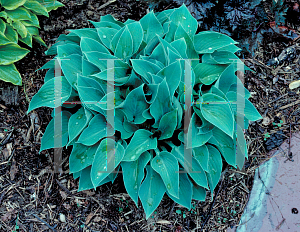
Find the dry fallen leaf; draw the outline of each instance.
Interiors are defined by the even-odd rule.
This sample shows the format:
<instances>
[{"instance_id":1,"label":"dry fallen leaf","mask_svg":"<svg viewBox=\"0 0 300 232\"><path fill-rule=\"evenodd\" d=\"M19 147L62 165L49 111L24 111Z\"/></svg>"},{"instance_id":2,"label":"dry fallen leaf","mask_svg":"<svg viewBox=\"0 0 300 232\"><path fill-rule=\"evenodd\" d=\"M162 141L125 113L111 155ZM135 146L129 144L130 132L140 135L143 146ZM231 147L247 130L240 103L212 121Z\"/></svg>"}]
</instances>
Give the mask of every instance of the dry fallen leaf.
<instances>
[{"instance_id":1,"label":"dry fallen leaf","mask_svg":"<svg viewBox=\"0 0 300 232\"><path fill-rule=\"evenodd\" d=\"M66 199L68 195L63 191L59 190L61 191L59 191L62 198L64 201Z\"/></svg>"},{"instance_id":2,"label":"dry fallen leaf","mask_svg":"<svg viewBox=\"0 0 300 232\"><path fill-rule=\"evenodd\" d=\"M14 180L15 176L15 175L18 171L17 164L16 166L16 162L13 158L12 164L10 170L10 179L13 180Z\"/></svg>"},{"instance_id":3,"label":"dry fallen leaf","mask_svg":"<svg viewBox=\"0 0 300 232\"><path fill-rule=\"evenodd\" d=\"M90 213L86 218L86 221L85 223L87 226L94 215L94 213Z\"/></svg>"}]
</instances>

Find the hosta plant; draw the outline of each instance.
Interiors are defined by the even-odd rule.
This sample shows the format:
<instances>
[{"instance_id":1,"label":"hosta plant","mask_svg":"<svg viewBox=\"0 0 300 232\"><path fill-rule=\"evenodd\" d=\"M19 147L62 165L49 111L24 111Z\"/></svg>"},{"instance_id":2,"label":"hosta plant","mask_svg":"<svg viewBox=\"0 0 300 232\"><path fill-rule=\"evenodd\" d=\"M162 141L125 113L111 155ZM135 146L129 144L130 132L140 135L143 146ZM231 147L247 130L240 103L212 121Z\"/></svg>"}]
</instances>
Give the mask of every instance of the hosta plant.
<instances>
[{"instance_id":1,"label":"hosta plant","mask_svg":"<svg viewBox=\"0 0 300 232\"><path fill-rule=\"evenodd\" d=\"M48 12L61 6L63 6L63 4L55 0L1 0L0 3L0 80L12 83L16 85L22 85L22 80L20 74L13 63L23 58L30 50L23 48L18 45L18 41L20 41L32 48L32 39L34 39L42 45L46 46L44 42L39 35L39 23L37 15L43 15L49 17Z\"/></svg>"},{"instance_id":2,"label":"hosta plant","mask_svg":"<svg viewBox=\"0 0 300 232\"><path fill-rule=\"evenodd\" d=\"M113 182L121 170L125 187L130 197L137 204L140 197L147 219L157 207L165 193L176 202L185 207L190 208L192 199L204 201L207 189L213 192L219 180L224 162L234 167L242 168L247 153L243 130L247 128L249 120L254 121L262 117L248 99L251 95L241 84L235 73L246 68L234 53L238 50L236 42L226 35L210 31L196 33L198 25L184 4L180 8L168 10L158 13L150 12L139 21L129 20L124 23L117 21L110 15L102 16L99 22L92 22L95 28L73 30L67 35L61 35L47 53L56 56L40 69L48 69L43 86L30 102L28 112L43 106L54 108L61 106L61 114L54 113L41 141L40 151L55 147L72 146L69 162L70 173L79 180L79 191L97 187L108 182ZM55 124L60 123L61 133L54 133ZM61 75L53 74L61 67ZM242 109L237 102L243 103ZM191 104L186 104L189 98ZM74 101L78 104L68 104Z\"/></svg>"}]
</instances>

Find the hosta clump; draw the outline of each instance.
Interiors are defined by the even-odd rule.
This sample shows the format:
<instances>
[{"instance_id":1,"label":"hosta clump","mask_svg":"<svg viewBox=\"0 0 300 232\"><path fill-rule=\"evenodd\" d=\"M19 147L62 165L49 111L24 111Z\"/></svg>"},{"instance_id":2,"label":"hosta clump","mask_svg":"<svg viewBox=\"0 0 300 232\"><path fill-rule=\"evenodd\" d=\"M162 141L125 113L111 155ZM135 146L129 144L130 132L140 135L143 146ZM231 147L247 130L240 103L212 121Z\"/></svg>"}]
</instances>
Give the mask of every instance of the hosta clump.
<instances>
[{"instance_id":1,"label":"hosta clump","mask_svg":"<svg viewBox=\"0 0 300 232\"><path fill-rule=\"evenodd\" d=\"M247 153L243 130L247 128L249 120L255 121L261 117L248 99L250 95L235 74L236 69L242 70L245 66L234 54L238 49L235 42L228 36L210 31L196 33L198 24L184 5L179 8L156 13L150 12L139 21L128 20L124 23L117 21L110 15L102 16L100 22L92 22L95 28L73 30L67 35L61 35L47 53L56 57L41 68L48 69L43 86L30 102L29 111L44 106L55 108L62 105L61 122L61 133L54 134L55 118L49 123L41 142L41 150L61 146L73 146L69 161L70 172L79 180L79 190L91 189L116 179L117 174L114 170L123 172L124 183L128 193L137 205L139 197L148 218L158 205L165 193L176 202L190 209L192 199L205 200L206 189L213 191L219 180L224 160L232 166L242 168ZM62 76L54 77L54 63L61 67ZM244 102L243 109L236 104L236 101ZM81 104L61 104L76 101ZM192 104L185 105L190 96Z\"/></svg>"}]
</instances>

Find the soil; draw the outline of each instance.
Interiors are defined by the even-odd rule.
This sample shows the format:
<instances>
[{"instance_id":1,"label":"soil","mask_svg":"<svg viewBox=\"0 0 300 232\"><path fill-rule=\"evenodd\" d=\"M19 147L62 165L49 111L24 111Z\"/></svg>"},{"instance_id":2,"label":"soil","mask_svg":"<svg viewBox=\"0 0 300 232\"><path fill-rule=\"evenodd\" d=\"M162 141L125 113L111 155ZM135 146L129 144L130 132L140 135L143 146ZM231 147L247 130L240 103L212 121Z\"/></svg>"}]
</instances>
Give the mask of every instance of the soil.
<instances>
[{"instance_id":1,"label":"soil","mask_svg":"<svg viewBox=\"0 0 300 232\"><path fill-rule=\"evenodd\" d=\"M226 168L215 191L213 200L208 192L206 202L193 201L193 207L189 212L165 196L153 216L146 221L141 202L138 208L126 193L121 175L112 183L106 184L94 190L77 192L78 180L74 180L72 175L67 174L70 149L63 149L63 168L66 173L53 173L53 149L39 153L41 137L50 120L51 110L47 108L39 108L27 115L29 101L44 83L45 70L35 71L52 58L44 55L46 48L34 42L30 53L16 65L23 78L23 86L17 87L0 81L1 98L0 102L0 231L177 231L225 231L229 227L233 228L237 226L250 194L255 170L262 162L268 159L267 152L279 146L285 138L289 138L290 134L299 129L299 90L289 90L288 85L292 80L296 80L300 60L295 56L278 65L268 66L267 62L271 59L279 56L282 51L292 45L298 45L296 40L292 41L273 31L272 32L267 24L262 27L266 32L262 34L262 39L255 50L243 53L242 57L246 59L245 64L257 73L246 71L244 83L252 95L251 100L264 119L256 123L252 123L245 133L248 144L249 158L241 171ZM146 2L129 0L114 1L102 8L104 1L88 0L60 0L66 6L51 12L49 18L39 17L41 29L39 33L49 48L61 33L67 33L66 29L93 27L88 20L99 21L100 16L108 14L123 22L129 18L137 21L146 14L148 7ZM176 3L165 2L157 5L157 11L178 7Z\"/></svg>"}]
</instances>

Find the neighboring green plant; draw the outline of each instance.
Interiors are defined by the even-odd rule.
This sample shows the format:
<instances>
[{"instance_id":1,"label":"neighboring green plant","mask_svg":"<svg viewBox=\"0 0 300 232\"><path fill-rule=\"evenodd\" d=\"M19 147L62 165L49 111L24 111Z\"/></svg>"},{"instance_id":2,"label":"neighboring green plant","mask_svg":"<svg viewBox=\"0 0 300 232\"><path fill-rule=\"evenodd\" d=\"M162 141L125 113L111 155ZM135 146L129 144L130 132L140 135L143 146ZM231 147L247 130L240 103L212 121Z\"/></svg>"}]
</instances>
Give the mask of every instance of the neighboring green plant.
<instances>
[{"instance_id":1,"label":"neighboring green plant","mask_svg":"<svg viewBox=\"0 0 300 232\"><path fill-rule=\"evenodd\" d=\"M39 35L39 28L40 28L38 19L36 15L43 15L49 17L48 12L54 10L63 5L63 4L55 0L0 0L0 7L1 8L0 15L0 80L12 83L16 85L22 85L22 80L20 74L13 63L25 57L29 50L21 47L17 44L19 40L32 48L32 38L33 38L42 45L46 46L44 42Z\"/></svg>"},{"instance_id":2,"label":"neighboring green plant","mask_svg":"<svg viewBox=\"0 0 300 232\"><path fill-rule=\"evenodd\" d=\"M116 170L122 169L125 187L129 195L137 205L140 197L147 219L155 211L165 193L176 202L190 209L192 199L204 201L207 189L213 192L220 178L223 160L234 167L242 168L247 151L246 141L243 136L243 129L247 129L249 120L254 121L260 119L260 115L249 100L250 94L243 86L235 74L236 69L242 70L247 67L233 54L239 50L234 40L227 36L216 32L204 31L196 34L198 23L191 15L184 4L180 8L167 10L159 13L150 12L139 21L128 20L124 23L117 21L110 15L102 16L100 22L92 22L95 28L73 30L67 35L60 35L55 44L47 51L47 55L55 55L54 59L45 64L41 69L49 69L45 78L45 83L36 95L31 100L28 112L43 106L54 108L62 105L61 119L51 119L42 139L40 151L54 147L73 146L69 161L69 168L75 179L79 177L79 191L94 188L108 182L113 182L118 174L108 169L108 164L114 161L113 166ZM184 122L189 116L184 117L186 107L191 107L191 118L188 129L184 132ZM63 76L54 77L54 63L61 67ZM110 75L114 76L114 92L107 91ZM191 96L192 107L185 105L186 96ZM108 69L110 59L116 59L114 68ZM61 104L67 101L81 101L82 105L74 104ZM106 100L115 97L115 105L109 106ZM54 134L54 122L63 131ZM185 147L193 154L189 160L185 154ZM245 103L242 109L236 103L237 98ZM115 146L115 155L110 148ZM115 133L110 130L114 124ZM243 97L237 90L245 93ZM145 168L148 173L144 179ZM113 110L114 116L110 116Z\"/></svg>"}]
</instances>

